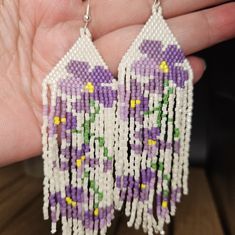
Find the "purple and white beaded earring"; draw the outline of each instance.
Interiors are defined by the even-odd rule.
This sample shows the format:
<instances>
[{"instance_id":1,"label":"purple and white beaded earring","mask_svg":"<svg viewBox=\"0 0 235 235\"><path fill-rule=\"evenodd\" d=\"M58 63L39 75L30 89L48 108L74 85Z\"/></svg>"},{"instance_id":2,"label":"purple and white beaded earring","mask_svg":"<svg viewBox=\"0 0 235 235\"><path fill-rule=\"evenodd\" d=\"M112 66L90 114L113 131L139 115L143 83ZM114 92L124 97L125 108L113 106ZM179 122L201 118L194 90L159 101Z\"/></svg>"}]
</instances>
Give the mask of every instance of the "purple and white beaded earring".
<instances>
[{"instance_id":1,"label":"purple and white beaded earring","mask_svg":"<svg viewBox=\"0 0 235 235\"><path fill-rule=\"evenodd\" d=\"M115 207L120 210L125 201L125 213L129 218L128 226L133 226L137 229L142 225L144 231L150 235L154 232L164 234L163 225L170 222L170 215L175 215L176 203L180 201L181 193L188 194L187 182L188 176L188 162L193 96L193 75L192 70L179 45L163 17L160 2L155 0L152 9L152 14L147 22L124 56L119 66L118 85L118 119L116 123L117 134L116 132L115 165Z\"/></svg>"},{"instance_id":2,"label":"purple and white beaded earring","mask_svg":"<svg viewBox=\"0 0 235 235\"><path fill-rule=\"evenodd\" d=\"M114 135L116 118L117 94L117 82L114 78L92 42L90 33L87 27L90 17L90 4L88 3L87 10L84 17L85 25L80 31L80 36L73 46L52 70L42 83L43 115L42 140L43 146L44 171L45 175L44 182L44 201L43 212L45 220L51 218L52 224L51 232L55 234L57 221L61 219L63 235L79 234L105 234L114 216L113 193L114 182L113 173L114 147L115 142Z\"/></svg>"}]
</instances>

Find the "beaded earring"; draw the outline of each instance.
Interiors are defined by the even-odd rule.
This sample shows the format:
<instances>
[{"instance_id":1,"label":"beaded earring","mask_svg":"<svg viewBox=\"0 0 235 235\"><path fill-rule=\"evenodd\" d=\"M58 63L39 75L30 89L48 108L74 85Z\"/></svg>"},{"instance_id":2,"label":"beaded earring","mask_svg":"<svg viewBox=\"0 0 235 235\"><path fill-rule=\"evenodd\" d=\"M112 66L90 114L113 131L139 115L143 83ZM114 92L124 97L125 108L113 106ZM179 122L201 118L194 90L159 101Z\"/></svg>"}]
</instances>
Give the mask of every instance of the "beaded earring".
<instances>
[{"instance_id":1,"label":"beaded earring","mask_svg":"<svg viewBox=\"0 0 235 235\"><path fill-rule=\"evenodd\" d=\"M192 70L179 45L163 17L160 2L155 0L152 9L152 14L147 22L122 59L119 66L118 85L118 119L116 125L117 132L115 137L117 142L115 150L115 208L121 209L125 201L125 213L129 218L128 226L133 226L137 229L142 225L144 231L150 235L154 232L164 234L163 225L170 222L170 215L175 215L176 203L180 201L182 190L185 195L188 191L187 181L188 177L188 162L193 96L193 75ZM155 204L156 210L152 209Z\"/></svg>"},{"instance_id":2,"label":"beaded earring","mask_svg":"<svg viewBox=\"0 0 235 235\"><path fill-rule=\"evenodd\" d=\"M113 173L114 146L115 140L113 135L114 131L116 118L115 114L117 99L117 82L114 78L92 42L90 33L87 27L90 17L90 5L88 2L86 14L84 15L85 26L80 29L80 36L72 47L52 70L45 79L42 84L43 116L42 136L44 167L44 199L43 212L45 220L51 218L52 224L51 232L55 234L57 221L61 219L63 235L67 235L74 234L78 235L89 234L105 234L114 216L113 193L113 186L114 182Z\"/></svg>"}]
</instances>

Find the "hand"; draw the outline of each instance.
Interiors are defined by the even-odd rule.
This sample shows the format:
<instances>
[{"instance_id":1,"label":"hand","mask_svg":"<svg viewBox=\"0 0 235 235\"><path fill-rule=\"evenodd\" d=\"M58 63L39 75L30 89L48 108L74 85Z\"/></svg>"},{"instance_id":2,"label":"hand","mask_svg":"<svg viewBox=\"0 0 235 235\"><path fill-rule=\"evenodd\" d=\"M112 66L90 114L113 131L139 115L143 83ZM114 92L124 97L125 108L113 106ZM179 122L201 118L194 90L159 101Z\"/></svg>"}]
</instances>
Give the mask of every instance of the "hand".
<instances>
[{"instance_id":1,"label":"hand","mask_svg":"<svg viewBox=\"0 0 235 235\"><path fill-rule=\"evenodd\" d=\"M0 0L0 121L0 166L41 154L41 117L42 113L41 102L41 82L45 76L72 45L79 36L79 29L83 24L83 15L85 11L86 3L79 0ZM162 0L164 15L191 63L195 74L195 82L202 76L205 66L203 60L189 55L207 47L235 36L235 3L227 3L223 0ZM97 47L113 73L117 74L117 67L123 55L150 15L152 0L137 0L133 1L121 0L116 1L94 0L92 4L92 20L89 26Z\"/></svg>"}]
</instances>

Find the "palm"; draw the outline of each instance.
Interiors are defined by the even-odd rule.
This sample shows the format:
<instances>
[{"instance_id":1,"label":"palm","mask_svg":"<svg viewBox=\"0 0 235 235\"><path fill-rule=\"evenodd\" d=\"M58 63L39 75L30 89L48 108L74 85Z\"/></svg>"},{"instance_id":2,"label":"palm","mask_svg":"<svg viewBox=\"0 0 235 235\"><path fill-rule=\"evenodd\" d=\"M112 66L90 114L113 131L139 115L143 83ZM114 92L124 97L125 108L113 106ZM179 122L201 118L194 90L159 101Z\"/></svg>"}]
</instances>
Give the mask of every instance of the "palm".
<instances>
[{"instance_id":1,"label":"palm","mask_svg":"<svg viewBox=\"0 0 235 235\"><path fill-rule=\"evenodd\" d=\"M79 29L83 24L82 20L85 6L81 1L33 0L12 1L8 0L1 4L0 25L0 97L0 157L0 165L40 154L41 144L40 138L41 114L41 82L45 76L70 47L79 35ZM186 15L186 13L218 3L224 2L220 0L207 0L199 1L187 0L188 4L181 4L182 0L176 0L174 9L169 1L163 1L164 14L187 55L235 35L235 30L233 26L235 22L235 17L232 13L235 9L235 3L226 4L223 6L201 12ZM145 0L135 0L135 4L131 4L124 0L114 1L99 0L94 2L92 9L93 20L90 27L95 43L114 75L121 57L150 14L150 0L148 5ZM203 72L203 64L201 60L194 57L189 57L195 72L196 78L200 77ZM222 19L208 23L202 15L212 18L220 13ZM191 41L192 36L197 41L196 37L201 40L196 44ZM224 26L221 31L215 29L220 25Z\"/></svg>"}]
</instances>

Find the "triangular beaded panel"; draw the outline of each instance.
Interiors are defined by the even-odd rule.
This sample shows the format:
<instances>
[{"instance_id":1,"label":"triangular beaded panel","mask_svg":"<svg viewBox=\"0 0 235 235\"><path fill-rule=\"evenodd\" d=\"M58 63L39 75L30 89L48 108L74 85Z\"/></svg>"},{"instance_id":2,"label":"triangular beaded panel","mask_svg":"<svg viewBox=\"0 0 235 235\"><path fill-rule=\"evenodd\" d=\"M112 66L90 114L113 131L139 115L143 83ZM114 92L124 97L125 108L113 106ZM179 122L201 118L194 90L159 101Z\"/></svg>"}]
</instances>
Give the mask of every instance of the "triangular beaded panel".
<instances>
[{"instance_id":1,"label":"triangular beaded panel","mask_svg":"<svg viewBox=\"0 0 235 235\"><path fill-rule=\"evenodd\" d=\"M173 34L167 25L161 13L161 8L154 12L123 58L119 66L118 87L118 101L117 144L115 154L115 206L120 210L126 199L125 212L130 218L128 226L134 225L138 229L141 224L145 232L151 233L162 231L164 223L170 221L170 214L175 215L175 205L180 199L182 190L187 194L188 162L188 156L191 124L193 79L192 70Z\"/></svg>"},{"instance_id":2,"label":"triangular beaded panel","mask_svg":"<svg viewBox=\"0 0 235 235\"><path fill-rule=\"evenodd\" d=\"M101 234L105 234L107 229L111 224L113 217L113 165L114 153L113 148L115 141L113 136L115 125L115 117L117 94L117 86L116 81L109 70L90 39L89 31L82 29L81 35L74 45L65 55L49 74L43 82L43 122L42 133L44 168L45 177L44 180L44 204L43 211L45 219L51 218L52 222L52 232L56 232L56 223L61 217L63 234L97 234L99 230Z\"/></svg>"}]
</instances>

